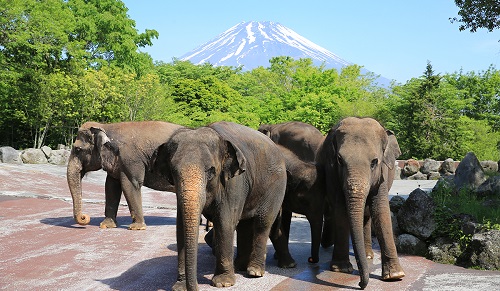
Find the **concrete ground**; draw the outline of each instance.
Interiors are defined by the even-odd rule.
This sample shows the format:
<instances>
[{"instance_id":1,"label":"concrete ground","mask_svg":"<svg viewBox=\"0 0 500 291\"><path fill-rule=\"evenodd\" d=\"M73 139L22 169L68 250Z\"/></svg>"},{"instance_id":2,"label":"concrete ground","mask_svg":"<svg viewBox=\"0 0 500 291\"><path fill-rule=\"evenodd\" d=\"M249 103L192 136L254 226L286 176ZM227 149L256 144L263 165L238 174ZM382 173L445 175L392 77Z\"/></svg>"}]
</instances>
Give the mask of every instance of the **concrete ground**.
<instances>
[{"instance_id":1,"label":"concrete ground","mask_svg":"<svg viewBox=\"0 0 500 291\"><path fill-rule=\"evenodd\" d=\"M105 174L101 171L90 173L83 180L84 212L91 216L91 223L86 226L75 225L72 215L72 203L66 181L66 167L50 165L13 165L0 163L0 290L170 290L176 279L177 266L175 231L176 204L175 194L143 188L143 201L146 222L148 226L145 231L130 231L125 228L131 221L126 204L119 208L118 228L102 230L98 227L104 212L104 182ZM293 220L290 242L291 253L299 264L295 269L279 269L273 259L273 248L269 242L266 275L261 278L248 278L242 273L237 274L236 285L224 290L321 290L358 289L359 277L355 274L334 273L328 270L332 248L321 249L319 264L308 264L310 232L306 219L297 217ZM380 254L375 244L376 253L367 290L497 290L500 285L500 272L471 270L455 266L434 263L421 257L400 255L401 264L407 276L396 282L384 282L380 280L381 273ZM203 242L204 226L200 226L200 236L198 256L198 282L201 290L218 290L209 283L214 270L214 259L208 246ZM419 185L424 189L433 187L433 181L396 181L390 195L407 195Z\"/></svg>"}]
</instances>

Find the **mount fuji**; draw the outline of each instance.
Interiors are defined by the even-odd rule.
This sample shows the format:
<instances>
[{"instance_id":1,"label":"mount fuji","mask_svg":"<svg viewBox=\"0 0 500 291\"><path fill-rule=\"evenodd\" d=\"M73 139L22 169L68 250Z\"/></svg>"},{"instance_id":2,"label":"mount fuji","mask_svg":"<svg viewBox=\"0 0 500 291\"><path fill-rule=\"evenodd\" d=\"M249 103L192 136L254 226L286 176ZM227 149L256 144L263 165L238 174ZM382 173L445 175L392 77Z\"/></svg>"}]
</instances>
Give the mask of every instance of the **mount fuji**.
<instances>
[{"instance_id":1,"label":"mount fuji","mask_svg":"<svg viewBox=\"0 0 500 291\"><path fill-rule=\"evenodd\" d=\"M192 51L181 56L179 60L188 60L195 64L200 64L208 62L215 66L230 66L237 67L241 66L244 71L251 70L260 66L265 67L269 67L269 60L274 57L281 56L289 56L297 60L301 58L311 58L315 66L324 65L326 69L336 68L338 71L344 67L352 64L324 48L310 41L289 28L275 22L267 21L262 22L250 21L248 22L241 22L225 31L210 41L200 46ZM376 81L381 85L385 86L389 84L389 80L383 77L379 77ZM370 72L363 68L362 73Z\"/></svg>"}]
</instances>

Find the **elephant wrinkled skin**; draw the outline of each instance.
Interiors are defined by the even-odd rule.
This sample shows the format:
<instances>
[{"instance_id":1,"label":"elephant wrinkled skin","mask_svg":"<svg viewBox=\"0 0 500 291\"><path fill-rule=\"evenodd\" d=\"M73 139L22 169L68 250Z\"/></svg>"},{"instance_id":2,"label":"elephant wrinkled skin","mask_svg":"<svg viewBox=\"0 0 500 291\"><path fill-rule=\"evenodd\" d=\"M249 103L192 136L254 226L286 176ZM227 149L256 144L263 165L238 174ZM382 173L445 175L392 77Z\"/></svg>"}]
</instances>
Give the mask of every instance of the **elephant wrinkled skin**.
<instances>
[{"instance_id":1,"label":"elephant wrinkled skin","mask_svg":"<svg viewBox=\"0 0 500 291\"><path fill-rule=\"evenodd\" d=\"M227 287L235 284L235 270L246 270L250 277L262 277L265 271L266 245L272 226L278 215L285 194L286 180L285 162L277 147L267 137L250 128L230 122L217 122L208 126L195 129L182 129L176 132L168 142L159 148L155 164L175 186L177 195L177 237L178 259L178 282L173 286L173 290L197 290L197 256L199 221L201 213L213 222L214 238L214 252L216 259L216 268L211 282L217 287ZM237 253L234 261L233 241L235 229L237 233Z\"/></svg>"},{"instance_id":2,"label":"elephant wrinkled skin","mask_svg":"<svg viewBox=\"0 0 500 291\"><path fill-rule=\"evenodd\" d=\"M360 275L360 286L363 290L368 283L369 274L366 253L366 248L372 248L367 243L369 238L363 237L369 234L372 222L381 249L382 259L382 280L390 280L402 278L405 274L399 263L393 235L388 198L388 192L393 184L395 160L401 153L396 138L392 132L385 129L374 119L350 117L343 120L330 130L318 155L318 162L324 164L327 190L327 194L331 200L336 224L334 238L334 247L331 266L331 270L351 273L353 269L349 259L349 234L351 234L352 243Z\"/></svg>"},{"instance_id":3,"label":"elephant wrinkled skin","mask_svg":"<svg viewBox=\"0 0 500 291\"><path fill-rule=\"evenodd\" d=\"M168 184L150 165L150 160L157 147L167 141L173 132L182 127L175 124L153 121L127 122L107 124L92 122L87 122L80 127L71 150L67 168L67 180L73 201L73 213L76 222L82 225L90 223L90 217L82 212L82 178L87 172L102 169L107 172L105 187L105 219L100 223L100 228L111 228L116 227L116 218L122 191L126 199L133 221L129 229L137 230L146 228L142 207L141 186L146 186L160 191L173 190L172 185Z\"/></svg>"}]
</instances>

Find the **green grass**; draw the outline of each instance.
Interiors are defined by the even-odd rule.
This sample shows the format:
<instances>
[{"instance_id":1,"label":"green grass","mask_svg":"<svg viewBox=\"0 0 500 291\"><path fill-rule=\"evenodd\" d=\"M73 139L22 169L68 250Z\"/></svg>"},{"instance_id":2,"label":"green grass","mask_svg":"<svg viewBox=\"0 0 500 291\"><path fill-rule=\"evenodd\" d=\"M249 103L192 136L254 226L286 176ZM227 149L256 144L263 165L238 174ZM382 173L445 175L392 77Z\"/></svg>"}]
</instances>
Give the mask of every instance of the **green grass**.
<instances>
[{"instance_id":1,"label":"green grass","mask_svg":"<svg viewBox=\"0 0 500 291\"><path fill-rule=\"evenodd\" d=\"M492 229L496 229L500 230L500 208L486 205L487 200L498 199L492 197L480 198L476 196L472 190L468 189L461 189L457 194L453 188L443 183L437 188L431 194L437 206L434 217L437 224L437 229L434 236L446 236L460 243L460 247L465 247L470 242L472 235L465 235L461 229L461 221L454 215L459 214L468 214L473 216L478 223L482 224L483 229L487 230ZM498 201L492 205L498 204Z\"/></svg>"}]
</instances>

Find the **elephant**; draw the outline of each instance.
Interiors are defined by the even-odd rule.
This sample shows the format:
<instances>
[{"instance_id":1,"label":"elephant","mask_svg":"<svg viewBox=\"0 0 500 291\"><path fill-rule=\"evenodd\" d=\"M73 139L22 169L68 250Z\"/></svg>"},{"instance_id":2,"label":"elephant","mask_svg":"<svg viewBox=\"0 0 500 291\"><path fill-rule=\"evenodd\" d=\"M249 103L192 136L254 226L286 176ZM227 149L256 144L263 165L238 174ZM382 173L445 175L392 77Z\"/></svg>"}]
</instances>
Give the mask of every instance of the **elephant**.
<instances>
[{"instance_id":1,"label":"elephant","mask_svg":"<svg viewBox=\"0 0 500 291\"><path fill-rule=\"evenodd\" d=\"M376 119L368 118L349 117L342 120L329 131L322 147L318 153L318 162L322 161L325 171L326 189L333 209L335 223L334 246L330 269L334 271L352 273L353 267L349 260L349 234L350 234L360 276L359 286L363 289L367 286L369 277L366 248L371 249L370 239L364 236L369 232L373 219L373 228L380 244L382 265L382 280L389 280L400 279L406 275L400 265L394 240L389 207L388 194L393 182L395 161L401 152L394 133L385 129Z\"/></svg>"},{"instance_id":2,"label":"elephant","mask_svg":"<svg viewBox=\"0 0 500 291\"><path fill-rule=\"evenodd\" d=\"M276 256L278 260L278 266L284 268L291 268L296 266L296 263L289 253L288 244L292 212L305 215L310 224L311 232L311 257L309 257L308 262L316 264L319 260L319 250L323 221L323 210L325 203L325 185L323 169L317 167L316 163L302 161L299 157L289 150L281 145L277 145L285 159L287 174L287 184L283 203L279 236L274 239L271 235L271 239L276 250Z\"/></svg>"},{"instance_id":3,"label":"elephant","mask_svg":"<svg viewBox=\"0 0 500 291\"><path fill-rule=\"evenodd\" d=\"M315 127L306 123L294 121L276 124L262 124L257 130L268 136L274 143L281 145L295 153L302 161L311 162L315 161L317 151L321 146L325 138L325 136Z\"/></svg>"},{"instance_id":4,"label":"elephant","mask_svg":"<svg viewBox=\"0 0 500 291\"><path fill-rule=\"evenodd\" d=\"M197 254L199 231L198 222L201 213L213 222L214 238L214 252L216 259L216 268L211 283L217 287L227 287L235 284L235 269L246 272L251 277L262 277L265 271L266 245L272 227L278 216L284 198L287 180L285 161L275 144L265 136L253 129L235 123L221 121L195 129L180 129L164 144L159 147L155 160L155 165L175 187L177 195L177 237L178 259L178 278L172 290L197 290ZM237 252L234 260L233 240L235 229L237 233Z\"/></svg>"},{"instance_id":5,"label":"elephant","mask_svg":"<svg viewBox=\"0 0 500 291\"><path fill-rule=\"evenodd\" d=\"M116 228L116 218L122 191L126 199L133 222L127 227L132 230L141 230L146 228L142 207L141 185L162 191L173 191L173 186L164 179L161 179L159 172L149 170L152 155L160 145L166 142L173 132L180 128L180 125L165 122L153 121L145 121L143 122L128 122L105 124L93 122L86 122L79 129L70 154L67 167L67 180L73 201L73 213L75 221L81 225L87 225L90 221L90 217L86 214L82 214L82 179L87 172L103 169L107 174L105 185L105 218L100 224L100 228Z\"/></svg>"},{"instance_id":6,"label":"elephant","mask_svg":"<svg viewBox=\"0 0 500 291\"><path fill-rule=\"evenodd\" d=\"M258 130L268 136L276 143L286 148L296 154L303 162L315 162L318 151L322 147L325 137L317 128L307 123L296 121L291 121L277 124L261 124ZM325 208L323 212L324 217L324 221L321 239L321 245L325 248L329 247L333 245L334 224L332 215L329 207L330 203L324 203ZM313 195L318 197L322 195ZM309 262L313 262L314 260L309 260Z\"/></svg>"}]
</instances>

